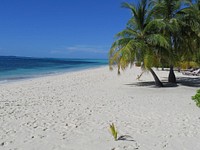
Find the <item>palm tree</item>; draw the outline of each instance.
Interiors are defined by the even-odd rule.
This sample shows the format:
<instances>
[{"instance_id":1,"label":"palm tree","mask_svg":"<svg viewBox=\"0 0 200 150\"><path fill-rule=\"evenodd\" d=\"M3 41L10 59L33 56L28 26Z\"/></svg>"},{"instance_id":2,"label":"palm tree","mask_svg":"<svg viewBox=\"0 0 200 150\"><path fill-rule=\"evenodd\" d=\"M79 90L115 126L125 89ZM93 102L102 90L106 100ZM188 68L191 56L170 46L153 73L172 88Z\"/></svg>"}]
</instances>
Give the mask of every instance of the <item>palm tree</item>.
<instances>
[{"instance_id":1,"label":"palm tree","mask_svg":"<svg viewBox=\"0 0 200 150\"><path fill-rule=\"evenodd\" d=\"M188 3L188 7L187 7L183 9L179 12L179 17L181 21L182 25L181 38L182 36L182 44L185 48L186 49L184 54L185 54L184 56L188 62L189 61L199 62L199 60L200 52L199 54L200 48L200 27L199 29L200 23L200 2L199 0L195 0L190 3L189 1Z\"/></svg>"},{"instance_id":2,"label":"palm tree","mask_svg":"<svg viewBox=\"0 0 200 150\"><path fill-rule=\"evenodd\" d=\"M152 10L154 15L155 20L159 20L165 24L161 32L163 32L164 36L168 39L168 43L170 44L169 48L164 51L168 52L167 58L169 63L170 69L170 71L168 79L169 82L176 83L176 78L173 69L174 66L181 61L191 61L191 58L195 57L195 52L199 57L200 35L200 31L199 27L200 23L200 1L198 0L153 0L151 1L153 8Z\"/></svg>"},{"instance_id":3,"label":"palm tree","mask_svg":"<svg viewBox=\"0 0 200 150\"><path fill-rule=\"evenodd\" d=\"M171 36L174 51L172 52L176 59L172 65L181 66L181 64L191 63L196 64L195 62L198 62L199 58L199 54L200 38L200 32L199 27L200 23L199 2L193 2L195 1L190 2L190 0L185 0L181 5L182 8L176 11L175 18L178 25L178 28L174 31L169 30L167 31L171 32L172 38ZM169 50L169 53L171 53L171 50ZM174 57L170 58L171 59Z\"/></svg>"},{"instance_id":4,"label":"palm tree","mask_svg":"<svg viewBox=\"0 0 200 150\"><path fill-rule=\"evenodd\" d=\"M181 9L183 1L184 0L154 0L152 1L153 7L154 16L156 19L160 19L165 25L163 29L162 30L163 33L168 40L168 42L170 45L167 51L168 52L168 56L167 56L170 68L170 72L168 78L168 82L175 83L176 83L176 79L173 68L177 60L177 47L178 43L176 43L177 32L179 31L180 27L179 21L177 18L177 14Z\"/></svg>"},{"instance_id":5,"label":"palm tree","mask_svg":"<svg viewBox=\"0 0 200 150\"><path fill-rule=\"evenodd\" d=\"M122 6L131 10L132 14L132 17L127 24L126 29L117 34L117 39L113 44L110 50L109 55L109 62L110 68L111 70L113 65L117 65L118 67L118 73L120 73L120 69L124 70L126 68L130 65L132 65L135 61L141 63L143 68L150 71L152 74L154 78L156 86L162 87L163 85L155 73L152 68L153 67L159 64L160 60L159 48L160 49L165 48L165 49L169 47L168 41L165 38L162 34L158 33L155 32L155 22L152 18L149 8L151 7L149 1L147 0L141 0L141 2L137 5L135 4L123 3Z\"/></svg>"}]
</instances>

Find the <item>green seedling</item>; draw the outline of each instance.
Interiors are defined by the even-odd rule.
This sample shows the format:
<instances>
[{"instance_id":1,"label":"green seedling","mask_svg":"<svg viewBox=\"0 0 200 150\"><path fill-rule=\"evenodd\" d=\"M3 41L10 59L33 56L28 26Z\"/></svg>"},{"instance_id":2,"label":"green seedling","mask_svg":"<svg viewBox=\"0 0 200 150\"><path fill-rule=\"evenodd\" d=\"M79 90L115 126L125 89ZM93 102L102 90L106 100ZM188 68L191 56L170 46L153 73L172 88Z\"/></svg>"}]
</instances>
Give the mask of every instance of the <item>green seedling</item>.
<instances>
[{"instance_id":1,"label":"green seedling","mask_svg":"<svg viewBox=\"0 0 200 150\"><path fill-rule=\"evenodd\" d=\"M193 96L192 97L192 101L193 99L196 103L196 106L199 107L200 107L200 90L197 90L197 93Z\"/></svg>"},{"instance_id":2,"label":"green seedling","mask_svg":"<svg viewBox=\"0 0 200 150\"><path fill-rule=\"evenodd\" d=\"M114 138L115 141L117 141L118 137L117 139L117 134L118 134L116 129L114 125L114 123L110 124L110 129L111 133Z\"/></svg>"}]
</instances>

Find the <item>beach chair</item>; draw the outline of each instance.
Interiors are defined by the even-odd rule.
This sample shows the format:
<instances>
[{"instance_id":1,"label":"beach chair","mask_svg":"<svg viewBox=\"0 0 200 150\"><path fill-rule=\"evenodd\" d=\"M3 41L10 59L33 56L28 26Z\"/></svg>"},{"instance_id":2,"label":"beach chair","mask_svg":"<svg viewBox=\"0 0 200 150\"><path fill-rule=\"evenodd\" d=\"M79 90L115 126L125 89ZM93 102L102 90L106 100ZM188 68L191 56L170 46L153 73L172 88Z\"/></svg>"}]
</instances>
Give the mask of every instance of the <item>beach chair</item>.
<instances>
[{"instance_id":1,"label":"beach chair","mask_svg":"<svg viewBox=\"0 0 200 150\"><path fill-rule=\"evenodd\" d=\"M186 71L182 71L182 74L185 75L192 75L193 71L195 71L195 69L190 69Z\"/></svg>"},{"instance_id":2,"label":"beach chair","mask_svg":"<svg viewBox=\"0 0 200 150\"><path fill-rule=\"evenodd\" d=\"M198 69L194 71L191 73L191 75L196 76L200 75L200 69Z\"/></svg>"}]
</instances>

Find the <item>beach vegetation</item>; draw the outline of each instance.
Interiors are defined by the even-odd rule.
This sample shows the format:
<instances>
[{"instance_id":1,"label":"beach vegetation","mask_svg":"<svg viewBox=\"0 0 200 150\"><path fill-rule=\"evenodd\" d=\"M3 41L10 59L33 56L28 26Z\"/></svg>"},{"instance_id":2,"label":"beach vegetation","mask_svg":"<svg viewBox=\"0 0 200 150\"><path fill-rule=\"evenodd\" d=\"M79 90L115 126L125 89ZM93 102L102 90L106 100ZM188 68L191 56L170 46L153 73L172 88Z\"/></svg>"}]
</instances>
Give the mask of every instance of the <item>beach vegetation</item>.
<instances>
[{"instance_id":1,"label":"beach vegetation","mask_svg":"<svg viewBox=\"0 0 200 150\"><path fill-rule=\"evenodd\" d=\"M115 141L119 140L118 139L118 133L114 124L113 122L111 125L110 123L110 131Z\"/></svg>"},{"instance_id":2,"label":"beach vegetation","mask_svg":"<svg viewBox=\"0 0 200 150\"><path fill-rule=\"evenodd\" d=\"M192 101L193 99L196 103L196 106L199 107L200 107L200 89L196 91L198 92L193 96L192 97Z\"/></svg>"},{"instance_id":3,"label":"beach vegetation","mask_svg":"<svg viewBox=\"0 0 200 150\"><path fill-rule=\"evenodd\" d=\"M109 63L111 70L113 66L118 66L118 73L120 73L120 70L125 70L128 66L132 67L136 62L136 66L141 65L142 69L151 72L155 81L156 86L162 87L163 85L156 74L152 68L155 67L169 67L170 69L168 78L168 82L172 83L176 83L176 77L174 71L174 67L181 66L181 62L193 62L200 65L200 27L200 1L196 0L193 1L189 0L146 0L142 0L137 3L122 3L122 7L126 8L130 10L132 15L130 19L127 23L126 28L120 32L116 35L116 39L112 45L109 52Z\"/></svg>"},{"instance_id":4,"label":"beach vegetation","mask_svg":"<svg viewBox=\"0 0 200 150\"><path fill-rule=\"evenodd\" d=\"M178 67L180 67L180 68L185 70L189 68L198 68L199 66L200 65L196 62L192 61L182 61L184 62L179 62Z\"/></svg>"}]
</instances>

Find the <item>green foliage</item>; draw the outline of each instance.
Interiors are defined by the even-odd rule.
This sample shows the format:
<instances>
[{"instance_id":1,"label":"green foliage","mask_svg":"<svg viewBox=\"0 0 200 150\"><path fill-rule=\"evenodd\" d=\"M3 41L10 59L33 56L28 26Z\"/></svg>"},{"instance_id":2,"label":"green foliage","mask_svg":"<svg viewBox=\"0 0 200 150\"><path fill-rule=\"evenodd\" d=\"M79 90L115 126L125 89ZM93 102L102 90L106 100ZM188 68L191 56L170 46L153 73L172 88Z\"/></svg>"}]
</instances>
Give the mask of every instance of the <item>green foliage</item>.
<instances>
[{"instance_id":1,"label":"green foliage","mask_svg":"<svg viewBox=\"0 0 200 150\"><path fill-rule=\"evenodd\" d=\"M117 141L118 137L117 139L118 134L116 129L114 125L114 123L113 123L111 124L110 125L110 129L111 133L114 138L115 141Z\"/></svg>"},{"instance_id":2,"label":"green foliage","mask_svg":"<svg viewBox=\"0 0 200 150\"><path fill-rule=\"evenodd\" d=\"M192 61L183 61L185 62L180 62L179 65L181 69L195 68L198 68L199 66L196 62Z\"/></svg>"},{"instance_id":3,"label":"green foliage","mask_svg":"<svg viewBox=\"0 0 200 150\"><path fill-rule=\"evenodd\" d=\"M144 68L149 69L152 67L156 67L159 66L159 61L158 57L154 54L152 53L154 52L149 52L145 54L144 59Z\"/></svg>"},{"instance_id":4,"label":"green foliage","mask_svg":"<svg viewBox=\"0 0 200 150\"><path fill-rule=\"evenodd\" d=\"M192 97L192 101L193 99L196 103L196 106L199 107L200 107L200 89L196 91L198 92L193 96Z\"/></svg>"}]
</instances>

